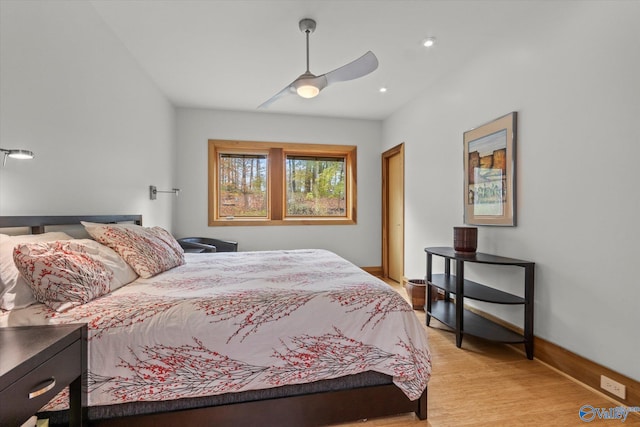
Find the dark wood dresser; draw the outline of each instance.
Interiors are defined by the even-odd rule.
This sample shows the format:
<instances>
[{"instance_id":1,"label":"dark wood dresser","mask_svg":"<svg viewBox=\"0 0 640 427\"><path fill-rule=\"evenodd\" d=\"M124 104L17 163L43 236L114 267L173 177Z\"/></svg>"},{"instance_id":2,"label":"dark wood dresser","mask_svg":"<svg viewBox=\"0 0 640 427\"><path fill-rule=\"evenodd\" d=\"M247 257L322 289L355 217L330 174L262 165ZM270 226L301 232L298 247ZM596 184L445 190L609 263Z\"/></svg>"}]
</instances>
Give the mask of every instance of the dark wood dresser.
<instances>
[{"instance_id":1,"label":"dark wood dresser","mask_svg":"<svg viewBox=\"0 0 640 427\"><path fill-rule=\"evenodd\" d=\"M65 387L69 385L70 403L69 421L71 427L86 425L84 414L86 406L87 330L84 324L58 325L13 327L0 328L0 426L19 426L40 409Z\"/></svg>"}]
</instances>

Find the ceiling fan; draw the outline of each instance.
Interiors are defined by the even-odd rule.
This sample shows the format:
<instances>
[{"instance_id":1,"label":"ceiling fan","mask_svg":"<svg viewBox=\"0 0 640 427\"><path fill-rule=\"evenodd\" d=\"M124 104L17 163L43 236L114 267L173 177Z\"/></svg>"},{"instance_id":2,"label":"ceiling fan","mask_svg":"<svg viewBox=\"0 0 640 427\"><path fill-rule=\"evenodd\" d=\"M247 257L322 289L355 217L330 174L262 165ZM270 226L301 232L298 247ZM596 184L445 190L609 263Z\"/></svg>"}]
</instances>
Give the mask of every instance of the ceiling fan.
<instances>
[{"instance_id":1,"label":"ceiling fan","mask_svg":"<svg viewBox=\"0 0 640 427\"><path fill-rule=\"evenodd\" d=\"M370 50L359 58L345 65L327 73L317 76L311 73L309 69L309 35L316 29L316 23L313 19L305 18L299 22L299 29L306 34L306 71L302 74L290 84L259 106L258 108L265 108L284 95L296 93L303 98L312 98L318 95L319 92L327 86L337 82L352 80L362 77L374 71L378 66L378 61L375 55Z\"/></svg>"}]
</instances>

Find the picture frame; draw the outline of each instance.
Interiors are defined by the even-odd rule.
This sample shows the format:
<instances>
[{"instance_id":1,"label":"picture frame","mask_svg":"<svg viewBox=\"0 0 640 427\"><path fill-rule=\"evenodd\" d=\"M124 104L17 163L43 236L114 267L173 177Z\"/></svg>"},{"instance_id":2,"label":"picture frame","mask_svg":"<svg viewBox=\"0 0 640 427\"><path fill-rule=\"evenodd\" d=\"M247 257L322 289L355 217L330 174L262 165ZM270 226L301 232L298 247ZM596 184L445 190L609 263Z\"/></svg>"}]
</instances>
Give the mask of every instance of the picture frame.
<instances>
[{"instance_id":1,"label":"picture frame","mask_svg":"<svg viewBox=\"0 0 640 427\"><path fill-rule=\"evenodd\" d=\"M464 152L464 224L473 225L516 226L516 162L517 112L512 112L471 130L464 132L463 136Z\"/></svg>"}]
</instances>

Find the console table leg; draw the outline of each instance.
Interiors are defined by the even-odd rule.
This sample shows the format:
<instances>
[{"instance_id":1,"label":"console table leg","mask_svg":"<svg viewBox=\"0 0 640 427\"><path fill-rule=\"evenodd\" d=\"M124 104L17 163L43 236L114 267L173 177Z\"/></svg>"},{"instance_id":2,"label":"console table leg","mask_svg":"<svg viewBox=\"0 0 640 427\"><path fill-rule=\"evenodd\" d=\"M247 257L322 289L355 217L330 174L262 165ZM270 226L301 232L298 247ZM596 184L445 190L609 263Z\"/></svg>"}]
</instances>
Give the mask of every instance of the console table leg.
<instances>
[{"instance_id":1,"label":"console table leg","mask_svg":"<svg viewBox=\"0 0 640 427\"><path fill-rule=\"evenodd\" d=\"M431 317L430 313L432 309L432 300L431 296L432 288L431 284L432 276L432 255L427 253L427 270L425 278L426 288L426 299L425 303L426 321L426 325L429 326L430 324Z\"/></svg>"},{"instance_id":2,"label":"console table leg","mask_svg":"<svg viewBox=\"0 0 640 427\"><path fill-rule=\"evenodd\" d=\"M529 360L533 360L533 356L534 352L533 349L534 345L533 341L528 341L526 342L525 343L525 349L527 357Z\"/></svg>"},{"instance_id":3,"label":"console table leg","mask_svg":"<svg viewBox=\"0 0 640 427\"><path fill-rule=\"evenodd\" d=\"M455 330L456 336L456 345L459 349L462 344L464 325L464 309L463 305L464 301L464 262L457 259L456 262L456 297L455 301L456 319L456 326Z\"/></svg>"},{"instance_id":4,"label":"console table leg","mask_svg":"<svg viewBox=\"0 0 640 427\"><path fill-rule=\"evenodd\" d=\"M525 266L525 327L524 329L526 354L528 359L532 360L534 351L534 336L533 332L534 324L534 311L533 307L534 301L534 265L533 264Z\"/></svg>"}]
</instances>

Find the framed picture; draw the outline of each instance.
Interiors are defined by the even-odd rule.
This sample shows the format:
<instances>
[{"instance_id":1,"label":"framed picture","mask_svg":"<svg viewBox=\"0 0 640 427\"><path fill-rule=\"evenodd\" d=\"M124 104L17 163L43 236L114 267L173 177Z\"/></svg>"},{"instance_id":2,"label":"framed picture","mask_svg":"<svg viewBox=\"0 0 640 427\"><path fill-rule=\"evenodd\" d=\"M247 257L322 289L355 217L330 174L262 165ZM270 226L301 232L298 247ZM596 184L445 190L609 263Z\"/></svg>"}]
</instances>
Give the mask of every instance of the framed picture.
<instances>
[{"instance_id":1,"label":"framed picture","mask_svg":"<svg viewBox=\"0 0 640 427\"><path fill-rule=\"evenodd\" d=\"M516 226L515 168L516 130L517 112L513 112L474 129L464 132L464 223L472 225Z\"/></svg>"}]
</instances>

